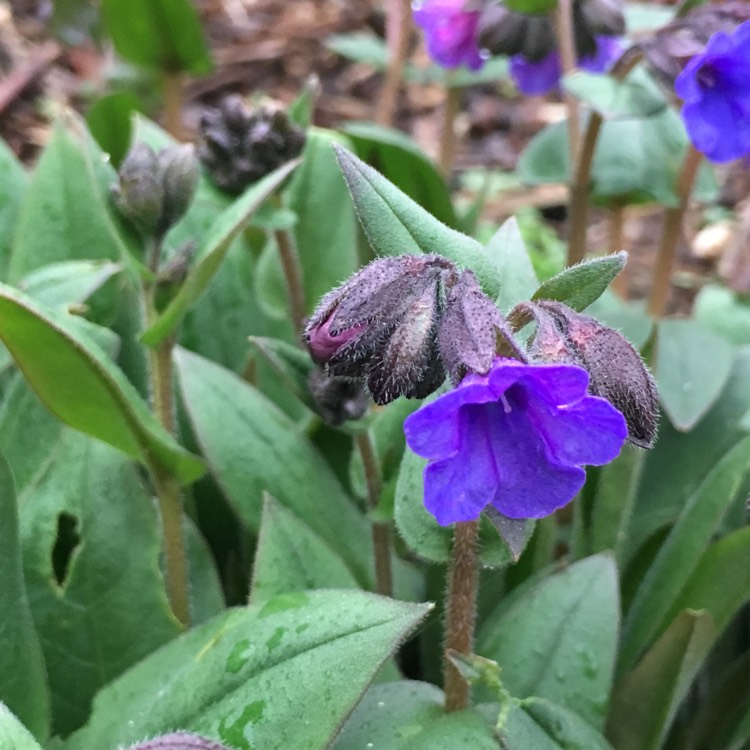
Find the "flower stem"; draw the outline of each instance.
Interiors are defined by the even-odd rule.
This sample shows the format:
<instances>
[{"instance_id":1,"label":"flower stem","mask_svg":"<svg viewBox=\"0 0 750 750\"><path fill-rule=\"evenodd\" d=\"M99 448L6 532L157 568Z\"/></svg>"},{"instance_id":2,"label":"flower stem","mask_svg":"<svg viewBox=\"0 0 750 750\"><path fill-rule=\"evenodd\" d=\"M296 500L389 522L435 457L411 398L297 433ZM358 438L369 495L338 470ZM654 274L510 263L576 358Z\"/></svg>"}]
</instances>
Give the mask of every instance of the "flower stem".
<instances>
[{"instance_id":1,"label":"flower stem","mask_svg":"<svg viewBox=\"0 0 750 750\"><path fill-rule=\"evenodd\" d=\"M477 565L478 521L456 523L455 527L453 551L449 570L445 626L445 649L468 655L472 651L476 610L478 575ZM469 704L469 685L454 665L446 659L444 667L444 686L445 698L444 711L449 712L465 709Z\"/></svg>"},{"instance_id":2,"label":"flower stem","mask_svg":"<svg viewBox=\"0 0 750 750\"><path fill-rule=\"evenodd\" d=\"M371 528L374 558L376 589L377 593L386 596L392 596L391 533L390 523L373 520ZM382 480L380 468L371 435L368 430L356 433L355 442L362 460L367 489L369 507L371 511L375 509L379 502L382 489Z\"/></svg>"},{"instance_id":3,"label":"flower stem","mask_svg":"<svg viewBox=\"0 0 750 750\"><path fill-rule=\"evenodd\" d=\"M609 215L608 237L609 253L614 255L623 249L626 212L626 206L623 204L618 204L611 207ZM617 294L621 298L626 299L628 294L629 286L629 280L628 265L626 264L612 282L611 287Z\"/></svg>"},{"instance_id":4,"label":"flower stem","mask_svg":"<svg viewBox=\"0 0 750 750\"><path fill-rule=\"evenodd\" d=\"M450 177L454 160L456 144L455 129L455 121L460 108L461 87L445 85L445 100L442 110L438 159L439 168L446 179Z\"/></svg>"},{"instance_id":5,"label":"flower stem","mask_svg":"<svg viewBox=\"0 0 750 750\"><path fill-rule=\"evenodd\" d=\"M189 586L184 535L182 520L182 496L180 486L176 479L160 465L155 460L148 465L159 504L165 560L167 593L175 616L184 625L189 625ZM175 340L174 336L169 336L153 348L149 347L147 351L152 410L157 419L170 434L175 433L175 419L172 356ZM148 327L155 321L157 314L153 299L155 283L152 279L142 283L142 290L146 321ZM155 276L158 271L159 260L161 252L161 242L156 240L149 250L149 268Z\"/></svg>"},{"instance_id":6,"label":"flower stem","mask_svg":"<svg viewBox=\"0 0 750 750\"><path fill-rule=\"evenodd\" d=\"M166 131L174 138L179 141L182 140L183 131L182 126L183 88L182 74L175 72L166 72L163 77L162 87L163 93L164 115L164 123Z\"/></svg>"},{"instance_id":7,"label":"flower stem","mask_svg":"<svg viewBox=\"0 0 750 750\"><path fill-rule=\"evenodd\" d=\"M591 111L576 161L571 161L572 182L570 187L569 210L569 229L567 265L571 266L582 261L586 253L586 234L588 219L589 185L595 150L603 121L602 114ZM631 49L624 54L611 69L610 76L621 82L641 59L642 53L636 49Z\"/></svg>"},{"instance_id":8,"label":"flower stem","mask_svg":"<svg viewBox=\"0 0 750 750\"><path fill-rule=\"evenodd\" d=\"M573 19L572 0L557 0L556 29L560 58L561 69L563 76L572 72L576 69L576 57ZM580 136L580 105L577 98L566 92L564 98L567 112L569 159L571 165L576 164L578 156L578 144Z\"/></svg>"},{"instance_id":9,"label":"flower stem","mask_svg":"<svg viewBox=\"0 0 750 750\"><path fill-rule=\"evenodd\" d=\"M671 278L677 244L681 234L683 220L702 159L702 154L691 145L687 150L677 182L676 191L678 198L678 206L666 210L661 239L654 275L654 280L646 309L651 316L660 317L665 314L671 283Z\"/></svg>"},{"instance_id":10,"label":"flower stem","mask_svg":"<svg viewBox=\"0 0 750 750\"><path fill-rule=\"evenodd\" d=\"M387 0L386 36L389 53L388 65L385 74L385 78L376 110L375 119L378 124L385 126L392 125L397 104L398 95L401 85L404 67L408 51L409 33L411 28L410 19L410 0Z\"/></svg>"},{"instance_id":11,"label":"flower stem","mask_svg":"<svg viewBox=\"0 0 750 750\"><path fill-rule=\"evenodd\" d=\"M306 314L306 305L302 271L294 237L288 228L274 229L274 236L277 246L286 284L290 312L296 336L300 337L304 329L304 322ZM281 197L275 196L275 202L278 208L282 207Z\"/></svg>"}]
</instances>

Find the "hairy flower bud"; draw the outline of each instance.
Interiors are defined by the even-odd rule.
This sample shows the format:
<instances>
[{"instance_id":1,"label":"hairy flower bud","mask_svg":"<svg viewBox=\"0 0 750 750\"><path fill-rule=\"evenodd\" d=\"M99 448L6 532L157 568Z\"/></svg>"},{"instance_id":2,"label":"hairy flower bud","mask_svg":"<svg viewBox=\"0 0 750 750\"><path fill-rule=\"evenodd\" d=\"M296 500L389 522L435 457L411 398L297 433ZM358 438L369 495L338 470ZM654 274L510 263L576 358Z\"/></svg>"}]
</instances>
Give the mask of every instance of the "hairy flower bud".
<instances>
[{"instance_id":1,"label":"hairy flower bud","mask_svg":"<svg viewBox=\"0 0 750 750\"><path fill-rule=\"evenodd\" d=\"M658 420L658 395L654 381L638 353L622 334L558 302L543 300L517 306L515 319L523 321L531 317L537 322L537 335L528 352L532 361L553 362L567 362L580 365L590 373L590 392L606 399L624 415L628 429L628 441L643 448L652 448L656 435Z\"/></svg>"},{"instance_id":2,"label":"hairy flower bud","mask_svg":"<svg viewBox=\"0 0 750 750\"><path fill-rule=\"evenodd\" d=\"M478 36L480 48L487 50L494 55L503 55L510 56L519 54L531 62L539 62L556 49L556 38L552 18L548 15L537 15L525 14L511 10L501 4L490 5L481 15L478 24Z\"/></svg>"},{"instance_id":3,"label":"hairy flower bud","mask_svg":"<svg viewBox=\"0 0 750 750\"><path fill-rule=\"evenodd\" d=\"M160 225L164 202L164 191L160 177L159 162L156 153L146 143L138 142L128 152L119 171L119 185L113 186L113 196L118 209L144 236L153 236Z\"/></svg>"},{"instance_id":4,"label":"hairy flower bud","mask_svg":"<svg viewBox=\"0 0 750 750\"><path fill-rule=\"evenodd\" d=\"M378 259L365 267L324 297L308 323L304 336L314 360L325 367L328 374L363 380L377 403L387 403L402 395L409 397L423 397L437 388L446 376L437 351L437 330L442 311L442 278L445 273L455 274L454 266L444 259L433 255L405 256Z\"/></svg>"},{"instance_id":5,"label":"hairy flower bud","mask_svg":"<svg viewBox=\"0 0 750 750\"><path fill-rule=\"evenodd\" d=\"M232 95L224 99L217 109L206 112L201 119L201 132L204 140L199 149L199 156L214 182L229 193L237 194L286 162L298 156L306 142L304 130L291 121L282 109L269 105L252 110L246 107L241 98Z\"/></svg>"},{"instance_id":6,"label":"hairy flower bud","mask_svg":"<svg viewBox=\"0 0 750 750\"><path fill-rule=\"evenodd\" d=\"M135 745L131 746L130 750L230 750L226 746L218 742L193 734L185 732L176 732L142 742Z\"/></svg>"},{"instance_id":7,"label":"hairy flower bud","mask_svg":"<svg viewBox=\"0 0 750 750\"><path fill-rule=\"evenodd\" d=\"M160 229L165 232L182 218L193 201L199 178L199 167L193 144L184 144L177 146L173 146L163 149L158 156L159 168L164 195L164 203L160 223Z\"/></svg>"},{"instance_id":8,"label":"hairy flower bud","mask_svg":"<svg viewBox=\"0 0 750 750\"><path fill-rule=\"evenodd\" d=\"M360 419L368 409L368 398L361 382L347 378L327 375L321 368L312 368L307 382L318 412L325 422L335 427L346 421Z\"/></svg>"},{"instance_id":9,"label":"hairy flower bud","mask_svg":"<svg viewBox=\"0 0 750 750\"><path fill-rule=\"evenodd\" d=\"M441 356L452 382L457 385L468 371L484 374L489 370L496 353L496 333L505 326L497 306L482 292L472 271L463 271L447 293L444 314L439 328L438 339Z\"/></svg>"}]
</instances>

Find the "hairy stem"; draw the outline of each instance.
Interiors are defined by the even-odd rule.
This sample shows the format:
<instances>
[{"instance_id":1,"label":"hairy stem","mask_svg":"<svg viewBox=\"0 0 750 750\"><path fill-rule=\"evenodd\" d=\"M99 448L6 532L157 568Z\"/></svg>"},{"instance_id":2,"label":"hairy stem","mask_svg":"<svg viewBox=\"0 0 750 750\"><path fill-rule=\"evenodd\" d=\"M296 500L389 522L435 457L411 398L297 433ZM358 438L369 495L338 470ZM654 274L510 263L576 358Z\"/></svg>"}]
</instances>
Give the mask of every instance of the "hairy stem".
<instances>
[{"instance_id":1,"label":"hairy stem","mask_svg":"<svg viewBox=\"0 0 750 750\"><path fill-rule=\"evenodd\" d=\"M189 587L186 552L182 519L182 495L180 485L174 477L153 460L149 467L152 480L159 504L165 560L167 593L175 616L184 625L189 625ZM175 433L175 416L172 357L175 339L172 335L153 347L147 349L152 412L170 435ZM147 326L151 325L157 317L154 301L155 280L149 280L142 283L143 302ZM155 277L158 271L162 243L156 240L149 249L148 261L150 270Z\"/></svg>"},{"instance_id":2,"label":"hairy stem","mask_svg":"<svg viewBox=\"0 0 750 750\"><path fill-rule=\"evenodd\" d=\"M584 259L586 252L586 233L588 220L589 186L592 165L597 142L603 122L602 115L591 111L577 157L577 161L571 161L572 182L570 187L569 208L568 266L574 265ZM641 59L642 53L637 50L629 50L618 61L611 70L610 75L620 81L624 79Z\"/></svg>"},{"instance_id":3,"label":"hairy stem","mask_svg":"<svg viewBox=\"0 0 750 750\"><path fill-rule=\"evenodd\" d=\"M183 133L182 120L183 94L183 83L182 74L175 72L166 72L163 77L162 89L163 93L164 115L164 123L166 131L174 138L179 141L182 140Z\"/></svg>"},{"instance_id":4,"label":"hairy stem","mask_svg":"<svg viewBox=\"0 0 750 750\"><path fill-rule=\"evenodd\" d=\"M666 210L661 239L654 275L654 279L647 306L648 313L656 318L665 314L671 283L671 277L677 245L682 231L682 224L692 190L703 157L691 144L686 153L676 187L678 206Z\"/></svg>"},{"instance_id":5,"label":"hairy stem","mask_svg":"<svg viewBox=\"0 0 750 750\"><path fill-rule=\"evenodd\" d=\"M296 335L300 337L304 329L304 322L306 314L306 305L302 270L294 237L289 229L283 228L274 230L274 236L278 250L287 289L288 302L293 325ZM278 207L282 207L281 197L275 196L275 202Z\"/></svg>"},{"instance_id":6,"label":"hairy stem","mask_svg":"<svg viewBox=\"0 0 750 750\"><path fill-rule=\"evenodd\" d=\"M442 110L438 158L438 166L446 179L450 176L454 160L456 144L455 123L460 107L461 87L446 86L444 103Z\"/></svg>"},{"instance_id":7,"label":"hairy stem","mask_svg":"<svg viewBox=\"0 0 750 750\"><path fill-rule=\"evenodd\" d=\"M472 651L476 610L478 575L477 563L478 521L456 523L454 534L454 543L448 577L445 626L445 649L468 655ZM455 666L446 659L444 667L444 681L445 703L444 708L446 712L458 711L467 708L469 704L469 685Z\"/></svg>"},{"instance_id":8,"label":"hairy stem","mask_svg":"<svg viewBox=\"0 0 750 750\"><path fill-rule=\"evenodd\" d=\"M375 119L378 124L385 126L392 125L397 104L398 95L403 77L404 68L408 51L409 33L411 28L410 13L410 0L387 0L386 34L389 57L382 90L376 109Z\"/></svg>"},{"instance_id":9,"label":"hairy stem","mask_svg":"<svg viewBox=\"0 0 750 750\"><path fill-rule=\"evenodd\" d=\"M573 18L572 0L558 0L556 18L556 28L562 75L572 73L576 68L576 57ZM569 158L571 165L576 164L578 153L578 144L580 136L580 105L577 98L566 92L564 98L567 114Z\"/></svg>"},{"instance_id":10,"label":"hairy stem","mask_svg":"<svg viewBox=\"0 0 750 750\"><path fill-rule=\"evenodd\" d=\"M391 529L389 523L381 521L373 520L371 525L374 559L376 590L381 595L392 596ZM356 446L362 459L368 495L368 505L371 511L375 509L379 502L382 489L382 479L379 463L371 436L367 430L356 434L355 439Z\"/></svg>"}]
</instances>

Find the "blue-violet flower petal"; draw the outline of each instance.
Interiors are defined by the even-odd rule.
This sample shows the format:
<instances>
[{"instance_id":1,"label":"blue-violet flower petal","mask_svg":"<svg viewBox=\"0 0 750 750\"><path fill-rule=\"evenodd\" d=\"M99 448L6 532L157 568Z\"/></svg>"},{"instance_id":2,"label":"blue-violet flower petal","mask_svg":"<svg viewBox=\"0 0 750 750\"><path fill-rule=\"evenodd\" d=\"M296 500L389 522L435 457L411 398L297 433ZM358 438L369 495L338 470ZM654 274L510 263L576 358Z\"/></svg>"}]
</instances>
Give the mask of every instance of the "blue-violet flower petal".
<instances>
[{"instance_id":1,"label":"blue-violet flower petal","mask_svg":"<svg viewBox=\"0 0 750 750\"><path fill-rule=\"evenodd\" d=\"M477 26L480 15L479 11L465 11L466 0L425 0L417 5L413 12L414 22L424 31L429 55L437 63L445 68L455 68L464 64L472 70L478 70L484 61L477 44Z\"/></svg>"}]
</instances>

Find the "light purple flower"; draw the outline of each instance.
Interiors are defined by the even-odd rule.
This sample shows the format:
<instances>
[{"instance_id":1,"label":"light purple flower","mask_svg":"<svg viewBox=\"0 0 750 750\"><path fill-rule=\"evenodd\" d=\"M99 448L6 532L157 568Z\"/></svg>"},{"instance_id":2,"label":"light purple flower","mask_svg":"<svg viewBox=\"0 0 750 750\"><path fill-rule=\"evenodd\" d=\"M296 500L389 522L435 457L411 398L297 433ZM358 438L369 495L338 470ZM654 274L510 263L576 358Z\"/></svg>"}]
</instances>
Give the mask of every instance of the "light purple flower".
<instances>
[{"instance_id":1,"label":"light purple flower","mask_svg":"<svg viewBox=\"0 0 750 750\"><path fill-rule=\"evenodd\" d=\"M465 11L466 0L424 0L416 5L413 12L414 22L424 31L429 55L437 63L445 68L455 68L464 64L472 70L478 70L485 60L480 53L477 42L477 26L480 15L479 11Z\"/></svg>"},{"instance_id":2,"label":"light purple flower","mask_svg":"<svg viewBox=\"0 0 750 750\"><path fill-rule=\"evenodd\" d=\"M520 92L526 95L542 95L558 89L562 73L558 51L554 51L538 62L530 62L522 55L515 55L510 58L510 73ZM622 53L622 43L617 37L601 36L596 38L597 44L597 50L594 55L581 57L578 62L579 67L590 72L605 72Z\"/></svg>"},{"instance_id":3,"label":"light purple flower","mask_svg":"<svg viewBox=\"0 0 750 750\"><path fill-rule=\"evenodd\" d=\"M703 52L693 57L675 81L675 92L686 102L681 112L688 134L695 147L713 162L724 162L740 158L750 153L750 20L738 26L731 35L720 31L711 37Z\"/></svg>"},{"instance_id":4,"label":"light purple flower","mask_svg":"<svg viewBox=\"0 0 750 750\"><path fill-rule=\"evenodd\" d=\"M584 464L602 465L616 458L628 434L624 416L605 399L588 395L589 374L583 368L568 364L526 364L515 360L496 358L488 375L469 374L459 386L427 404L407 418L404 425L407 444L413 452L430 460L424 472L424 503L440 525L476 519L488 504L510 518L537 518L547 516L573 499L585 482Z\"/></svg>"}]
</instances>

